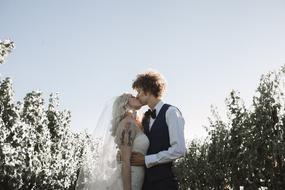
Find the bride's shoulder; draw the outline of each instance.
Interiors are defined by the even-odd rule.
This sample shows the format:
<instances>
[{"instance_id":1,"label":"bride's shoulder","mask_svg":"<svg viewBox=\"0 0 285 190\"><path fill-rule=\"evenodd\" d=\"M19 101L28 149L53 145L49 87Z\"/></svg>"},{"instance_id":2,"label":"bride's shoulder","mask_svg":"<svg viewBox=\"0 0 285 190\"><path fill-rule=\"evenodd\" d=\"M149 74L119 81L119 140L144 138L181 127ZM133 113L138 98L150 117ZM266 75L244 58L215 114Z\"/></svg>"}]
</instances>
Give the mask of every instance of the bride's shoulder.
<instances>
[{"instance_id":1,"label":"bride's shoulder","mask_svg":"<svg viewBox=\"0 0 285 190\"><path fill-rule=\"evenodd\" d=\"M115 138L115 142L118 144L122 144L122 139L124 138L125 134L130 134L130 137L133 139L136 134L136 125L133 118L128 116L127 116L121 120L117 128Z\"/></svg>"},{"instance_id":2,"label":"bride's shoulder","mask_svg":"<svg viewBox=\"0 0 285 190\"><path fill-rule=\"evenodd\" d=\"M127 116L122 119L121 120L118 124L117 128L117 132L119 132L119 133L130 124L132 123L132 119L129 117Z\"/></svg>"},{"instance_id":3,"label":"bride's shoulder","mask_svg":"<svg viewBox=\"0 0 285 190\"><path fill-rule=\"evenodd\" d=\"M132 120L133 120L131 116L125 116L120 122L119 124L124 124L128 122L132 122Z\"/></svg>"}]
</instances>

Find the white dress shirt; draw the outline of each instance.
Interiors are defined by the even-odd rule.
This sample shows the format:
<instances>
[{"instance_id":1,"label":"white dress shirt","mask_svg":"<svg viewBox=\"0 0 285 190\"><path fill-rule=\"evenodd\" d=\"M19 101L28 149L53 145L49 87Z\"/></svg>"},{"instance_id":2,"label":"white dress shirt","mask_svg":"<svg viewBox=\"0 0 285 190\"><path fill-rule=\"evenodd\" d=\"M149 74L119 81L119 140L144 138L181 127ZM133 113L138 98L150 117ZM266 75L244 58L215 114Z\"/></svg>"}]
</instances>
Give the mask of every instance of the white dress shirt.
<instances>
[{"instance_id":1,"label":"white dress shirt","mask_svg":"<svg viewBox=\"0 0 285 190\"><path fill-rule=\"evenodd\" d=\"M181 113L176 107L170 106L166 112L166 122L168 127L170 143L170 148L169 146L168 150L161 151L155 154L147 155L145 157L145 164L147 168L160 164L165 163L171 162L185 155L186 151L185 139L184 136L184 127L185 123L184 118L183 118ZM156 115L158 115L161 109L164 104L165 103L161 101L159 102L158 102L154 109L156 109ZM150 130L155 120L156 119L150 118Z\"/></svg>"}]
</instances>

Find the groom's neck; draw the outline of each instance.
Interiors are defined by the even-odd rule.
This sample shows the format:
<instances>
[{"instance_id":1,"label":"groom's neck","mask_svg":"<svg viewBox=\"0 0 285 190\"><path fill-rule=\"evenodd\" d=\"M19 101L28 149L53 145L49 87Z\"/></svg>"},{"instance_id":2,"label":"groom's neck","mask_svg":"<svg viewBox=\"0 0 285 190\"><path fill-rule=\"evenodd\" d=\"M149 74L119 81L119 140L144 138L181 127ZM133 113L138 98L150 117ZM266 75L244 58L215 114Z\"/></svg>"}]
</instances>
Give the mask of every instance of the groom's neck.
<instances>
[{"instance_id":1,"label":"groom's neck","mask_svg":"<svg viewBox=\"0 0 285 190\"><path fill-rule=\"evenodd\" d=\"M151 99L148 105L149 106L152 111L160 100L161 101L162 100L158 98L155 98Z\"/></svg>"}]
</instances>

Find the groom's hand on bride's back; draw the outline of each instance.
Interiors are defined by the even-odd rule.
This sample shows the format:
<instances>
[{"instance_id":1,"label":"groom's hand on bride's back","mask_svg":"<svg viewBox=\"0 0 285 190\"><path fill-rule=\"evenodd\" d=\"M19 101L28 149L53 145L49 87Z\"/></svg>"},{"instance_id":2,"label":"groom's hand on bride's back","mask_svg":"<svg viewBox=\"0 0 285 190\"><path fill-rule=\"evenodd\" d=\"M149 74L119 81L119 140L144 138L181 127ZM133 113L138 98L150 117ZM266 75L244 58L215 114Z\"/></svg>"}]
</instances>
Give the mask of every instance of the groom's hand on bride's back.
<instances>
[{"instance_id":1,"label":"groom's hand on bride's back","mask_svg":"<svg viewBox=\"0 0 285 190\"><path fill-rule=\"evenodd\" d=\"M145 164L145 156L143 154L136 152L132 152L130 161L132 166L144 166Z\"/></svg>"}]
</instances>

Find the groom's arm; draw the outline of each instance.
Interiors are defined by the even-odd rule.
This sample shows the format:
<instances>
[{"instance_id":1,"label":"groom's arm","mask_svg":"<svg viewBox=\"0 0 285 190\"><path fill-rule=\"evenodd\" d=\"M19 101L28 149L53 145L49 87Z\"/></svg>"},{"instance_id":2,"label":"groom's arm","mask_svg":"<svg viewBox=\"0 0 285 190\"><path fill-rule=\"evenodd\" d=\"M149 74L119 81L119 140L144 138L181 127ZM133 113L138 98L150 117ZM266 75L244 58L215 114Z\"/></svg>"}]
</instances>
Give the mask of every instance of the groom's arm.
<instances>
[{"instance_id":1,"label":"groom's arm","mask_svg":"<svg viewBox=\"0 0 285 190\"><path fill-rule=\"evenodd\" d=\"M185 155L186 151L185 139L184 134L184 128L185 122L183 117L180 111L175 107L172 106L167 110L166 115L166 122L168 126L169 130L170 146L168 150L162 151L156 154L149 155L145 156L145 164L147 168L160 164L165 163L171 162Z\"/></svg>"}]
</instances>

